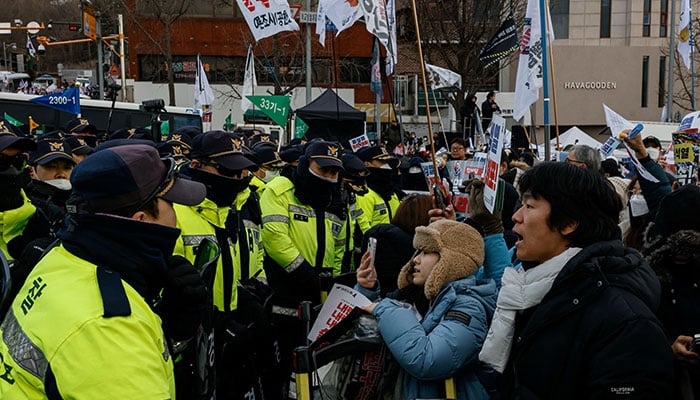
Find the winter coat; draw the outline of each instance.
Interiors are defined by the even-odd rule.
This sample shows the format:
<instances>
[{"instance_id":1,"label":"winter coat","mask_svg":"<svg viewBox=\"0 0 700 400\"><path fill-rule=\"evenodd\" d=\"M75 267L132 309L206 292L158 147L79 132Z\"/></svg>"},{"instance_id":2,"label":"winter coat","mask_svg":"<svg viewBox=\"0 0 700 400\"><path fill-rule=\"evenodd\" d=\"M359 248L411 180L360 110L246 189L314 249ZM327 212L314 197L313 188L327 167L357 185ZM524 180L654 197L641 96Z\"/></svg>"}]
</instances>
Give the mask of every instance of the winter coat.
<instances>
[{"instance_id":1,"label":"winter coat","mask_svg":"<svg viewBox=\"0 0 700 400\"><path fill-rule=\"evenodd\" d=\"M402 399L428 398L439 398L445 396L445 379L453 377L456 385L459 399L489 399L488 395L476 375L478 355L488 330L488 319L495 309L497 294L496 283L492 280L480 280L473 276L447 283L434 300L424 318L419 322L413 310L404 303L388 298L380 301L372 312L376 316L381 334L393 356L404 371L402 386Z\"/></svg>"},{"instance_id":2,"label":"winter coat","mask_svg":"<svg viewBox=\"0 0 700 400\"><path fill-rule=\"evenodd\" d=\"M663 328L654 314L659 305L660 291L659 281L645 260L634 250L624 248L620 241L607 241L593 244L583 249L565 265L553 284L552 288L539 305L525 311L516 318L515 338L508 365L504 373L504 398L535 399L583 399L626 398L664 399L670 397L673 375L671 350L666 340Z\"/></svg>"},{"instance_id":3,"label":"winter coat","mask_svg":"<svg viewBox=\"0 0 700 400\"><path fill-rule=\"evenodd\" d=\"M650 218L653 220L662 198L666 195L671 192L671 184L667 175L659 165L649 157L647 157L639 160L642 166L659 181L658 183L649 181L639 174L639 183L644 197L648 205Z\"/></svg>"},{"instance_id":4,"label":"winter coat","mask_svg":"<svg viewBox=\"0 0 700 400\"><path fill-rule=\"evenodd\" d=\"M458 399L488 399L489 395L477 377L478 355L488 330L489 321L494 312L503 269L510 264L502 233L484 237L484 265L472 276L445 283L431 304L422 320L417 319L413 309L405 303L388 298L380 300L373 312L377 319L381 334L395 359L403 369L402 399L431 398L445 397L445 379L452 377L456 385ZM379 287L372 291L356 285L356 289L375 302L379 298Z\"/></svg>"}]
</instances>

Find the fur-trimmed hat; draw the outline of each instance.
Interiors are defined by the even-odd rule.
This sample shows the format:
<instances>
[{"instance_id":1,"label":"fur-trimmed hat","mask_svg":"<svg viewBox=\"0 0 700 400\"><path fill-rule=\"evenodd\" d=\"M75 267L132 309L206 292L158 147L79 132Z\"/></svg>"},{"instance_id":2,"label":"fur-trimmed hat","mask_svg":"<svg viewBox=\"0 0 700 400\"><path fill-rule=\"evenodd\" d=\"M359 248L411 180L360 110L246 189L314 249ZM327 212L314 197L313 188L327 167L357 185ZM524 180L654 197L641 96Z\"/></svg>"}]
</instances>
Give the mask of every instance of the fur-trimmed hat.
<instances>
[{"instance_id":1,"label":"fur-trimmed hat","mask_svg":"<svg viewBox=\"0 0 700 400\"><path fill-rule=\"evenodd\" d=\"M438 253L440 258L425 282L424 291L427 298L432 301L446 284L459 279L464 278L475 273L484 260L484 242L480 234L472 227L464 223L443 219L432 223L426 227L417 227L413 241L413 247L419 251ZM413 258L402 268L398 278L398 287L403 288L412 283L412 270L414 265Z\"/></svg>"}]
</instances>

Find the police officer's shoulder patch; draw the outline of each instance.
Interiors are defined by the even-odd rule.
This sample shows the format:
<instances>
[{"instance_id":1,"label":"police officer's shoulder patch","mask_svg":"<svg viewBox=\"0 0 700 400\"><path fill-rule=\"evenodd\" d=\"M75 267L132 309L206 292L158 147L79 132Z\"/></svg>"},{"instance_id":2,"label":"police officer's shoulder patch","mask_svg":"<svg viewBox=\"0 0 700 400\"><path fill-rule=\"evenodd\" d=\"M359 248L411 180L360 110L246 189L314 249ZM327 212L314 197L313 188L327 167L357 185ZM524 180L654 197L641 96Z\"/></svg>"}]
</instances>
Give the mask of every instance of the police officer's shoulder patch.
<instances>
[{"instance_id":1,"label":"police officer's shoulder patch","mask_svg":"<svg viewBox=\"0 0 700 400\"><path fill-rule=\"evenodd\" d=\"M472 317L468 314L460 311L450 310L452 311L448 311L445 315L444 320L452 320L460 322L467 326L469 326Z\"/></svg>"}]
</instances>

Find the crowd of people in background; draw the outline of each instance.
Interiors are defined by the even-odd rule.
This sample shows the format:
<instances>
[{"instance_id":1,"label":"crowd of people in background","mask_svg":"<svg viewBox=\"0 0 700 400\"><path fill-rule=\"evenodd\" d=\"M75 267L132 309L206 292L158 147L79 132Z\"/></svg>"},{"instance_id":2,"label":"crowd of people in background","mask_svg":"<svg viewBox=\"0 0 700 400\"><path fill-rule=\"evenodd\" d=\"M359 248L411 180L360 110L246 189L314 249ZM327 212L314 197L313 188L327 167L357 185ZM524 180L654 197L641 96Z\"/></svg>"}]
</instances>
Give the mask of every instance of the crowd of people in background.
<instances>
[{"instance_id":1,"label":"crowd of people in background","mask_svg":"<svg viewBox=\"0 0 700 400\"><path fill-rule=\"evenodd\" d=\"M306 344L306 325L298 318L301 301L319 305L334 282L343 281L365 295L373 303L362 310L376 318L378 331L401 372L390 398L446 398L445 379L453 382L457 399L520 398L566 399L605 398L691 399L700 394L697 360L700 343L700 263L700 188L694 183L680 186L663 160L658 141L642 135L624 139L648 174L623 174L624 165L583 144L569 148L563 161L541 161L530 150L505 149L501 155L499 184L504 188L503 206L490 212L485 205L484 184L478 177L454 182L441 170L450 193L468 193L470 209L466 218L457 218L453 204L438 205L421 164L433 160L422 139L386 134L385 142L351 151L341 143L317 138L278 145L277 138L260 131L244 133L182 128L155 142L147 130L135 126L102 133L86 119L76 118L61 128L31 139L0 118L0 248L11 265L12 284L2 310L0 353L0 398L179 398L282 399L293 393L294 348ZM457 137L435 155L439 170L451 159L467 161L475 155L468 138ZM486 119L499 110L491 92L480 111ZM375 259L367 252L369 238L377 239ZM218 250L206 256L212 242Z\"/></svg>"}]
</instances>

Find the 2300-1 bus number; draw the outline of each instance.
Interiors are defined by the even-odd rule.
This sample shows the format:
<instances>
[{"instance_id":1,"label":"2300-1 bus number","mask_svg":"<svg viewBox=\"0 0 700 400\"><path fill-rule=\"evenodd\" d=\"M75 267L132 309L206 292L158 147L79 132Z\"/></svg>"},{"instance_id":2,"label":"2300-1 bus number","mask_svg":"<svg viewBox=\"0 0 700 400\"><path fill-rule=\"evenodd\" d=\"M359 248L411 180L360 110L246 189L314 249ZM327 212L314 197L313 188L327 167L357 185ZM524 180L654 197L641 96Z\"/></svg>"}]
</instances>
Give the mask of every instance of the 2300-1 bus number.
<instances>
[{"instance_id":1,"label":"2300-1 bus number","mask_svg":"<svg viewBox=\"0 0 700 400\"><path fill-rule=\"evenodd\" d=\"M56 105L58 105L75 104L75 100L76 99L63 96L58 96L54 97L50 97L49 100L49 104Z\"/></svg>"}]
</instances>

